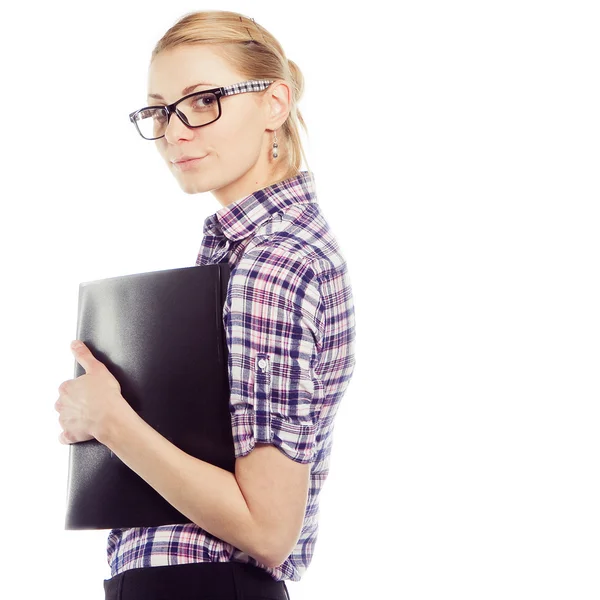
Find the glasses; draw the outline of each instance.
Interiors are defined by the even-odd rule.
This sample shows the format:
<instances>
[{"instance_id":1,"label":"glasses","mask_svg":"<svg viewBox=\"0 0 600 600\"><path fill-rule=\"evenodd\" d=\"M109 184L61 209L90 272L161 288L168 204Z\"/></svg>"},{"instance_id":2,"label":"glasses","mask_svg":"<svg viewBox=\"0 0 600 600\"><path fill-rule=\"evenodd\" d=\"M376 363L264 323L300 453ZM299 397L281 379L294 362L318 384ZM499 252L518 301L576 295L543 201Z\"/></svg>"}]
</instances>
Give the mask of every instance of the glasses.
<instances>
[{"instance_id":1,"label":"glasses","mask_svg":"<svg viewBox=\"0 0 600 600\"><path fill-rule=\"evenodd\" d=\"M129 114L130 121L134 123L138 132L144 139L155 140L164 137L171 115L175 113L188 128L199 128L217 121L221 116L222 112L220 98L226 96L248 92L257 92L265 89L273 82L269 80L250 80L225 87L214 88L186 95L174 103L164 106L160 105L144 107Z\"/></svg>"}]
</instances>

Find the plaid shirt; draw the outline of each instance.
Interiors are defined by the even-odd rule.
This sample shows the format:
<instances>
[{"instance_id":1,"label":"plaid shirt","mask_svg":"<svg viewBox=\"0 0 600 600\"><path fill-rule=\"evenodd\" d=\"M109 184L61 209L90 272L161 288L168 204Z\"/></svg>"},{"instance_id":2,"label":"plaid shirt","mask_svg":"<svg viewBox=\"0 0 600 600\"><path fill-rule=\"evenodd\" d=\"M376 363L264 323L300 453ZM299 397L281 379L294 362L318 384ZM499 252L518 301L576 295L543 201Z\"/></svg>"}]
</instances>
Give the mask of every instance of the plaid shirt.
<instances>
[{"instance_id":1,"label":"plaid shirt","mask_svg":"<svg viewBox=\"0 0 600 600\"><path fill-rule=\"evenodd\" d=\"M353 374L355 329L353 299L347 265L336 240L317 203L313 174L302 170L297 176L271 185L224 207L205 219L202 244L196 262L197 266L229 261L231 269L223 315L229 354L230 410L236 458L247 455L257 442L273 444L293 461L311 464L309 491L303 526L296 546L290 556L277 568L269 568L230 544L210 534L193 523L110 530L107 552L112 577L128 569L189 563L238 561L255 565L270 573L275 580L299 581L311 561L318 531L319 494L328 475L334 420L341 399Z\"/></svg>"}]
</instances>

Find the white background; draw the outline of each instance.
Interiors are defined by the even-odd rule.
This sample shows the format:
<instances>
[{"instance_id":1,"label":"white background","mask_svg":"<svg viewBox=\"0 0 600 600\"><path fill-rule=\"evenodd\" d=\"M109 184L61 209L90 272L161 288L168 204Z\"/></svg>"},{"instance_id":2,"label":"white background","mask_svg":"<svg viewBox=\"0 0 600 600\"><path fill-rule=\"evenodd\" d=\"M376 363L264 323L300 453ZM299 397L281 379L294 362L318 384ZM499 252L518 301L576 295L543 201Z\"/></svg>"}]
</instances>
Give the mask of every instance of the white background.
<instances>
[{"instance_id":1,"label":"white background","mask_svg":"<svg viewBox=\"0 0 600 600\"><path fill-rule=\"evenodd\" d=\"M272 31L307 78L300 107L309 126L308 159L318 185L319 201L347 259L354 291L357 326L357 368L337 417L330 476L322 493L320 532L312 563L300 583L289 582L291 600L387 598L408 599L596 599L600 596L599 425L600 292L599 287L599 23L593 2L471 1L370 2L362 6L319 2L173 2L36 3L1 8L2 111L1 212L3 430L2 434L3 586L11 598L104 599L107 531L63 530L69 449L58 442L57 386L75 374L69 343L74 338L79 283L124 274L195 265L204 218L221 207L211 194L184 195L151 143L140 139L127 115L145 102L149 56L156 41L183 13L207 9L239 10Z\"/></svg>"}]
</instances>

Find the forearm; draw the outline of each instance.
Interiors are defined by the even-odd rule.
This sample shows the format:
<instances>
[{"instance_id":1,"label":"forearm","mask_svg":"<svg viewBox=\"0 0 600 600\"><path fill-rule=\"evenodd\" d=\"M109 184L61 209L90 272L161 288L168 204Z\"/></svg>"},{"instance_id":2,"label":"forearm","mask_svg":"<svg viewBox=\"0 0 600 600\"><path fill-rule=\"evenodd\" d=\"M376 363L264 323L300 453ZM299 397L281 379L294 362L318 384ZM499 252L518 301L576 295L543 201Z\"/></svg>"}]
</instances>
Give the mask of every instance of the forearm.
<instances>
[{"instance_id":1,"label":"forearm","mask_svg":"<svg viewBox=\"0 0 600 600\"><path fill-rule=\"evenodd\" d=\"M126 402L126 407L114 417L97 439L109 448L127 465L179 511L204 530L229 543L263 563L263 558L259 549L262 536L233 473L196 458L182 451L144 421Z\"/></svg>"}]
</instances>

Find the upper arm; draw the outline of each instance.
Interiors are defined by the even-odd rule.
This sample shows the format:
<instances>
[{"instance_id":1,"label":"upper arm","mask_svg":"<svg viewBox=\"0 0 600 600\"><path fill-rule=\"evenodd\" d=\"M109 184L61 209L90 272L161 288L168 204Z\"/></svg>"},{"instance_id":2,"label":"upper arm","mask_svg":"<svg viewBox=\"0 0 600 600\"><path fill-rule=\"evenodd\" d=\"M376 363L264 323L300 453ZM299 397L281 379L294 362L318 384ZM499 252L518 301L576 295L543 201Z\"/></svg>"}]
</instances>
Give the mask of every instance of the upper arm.
<instances>
[{"instance_id":1,"label":"upper arm","mask_svg":"<svg viewBox=\"0 0 600 600\"><path fill-rule=\"evenodd\" d=\"M298 539L305 513L309 482L310 463L314 461L319 415L323 401L323 386L315 371L322 340L323 313L318 280L310 264L280 248L264 248L252 257L244 256L230 277L224 315L229 357L230 406L236 461L236 478L257 525L257 552L259 556L280 563L288 556Z\"/></svg>"},{"instance_id":2,"label":"upper arm","mask_svg":"<svg viewBox=\"0 0 600 600\"><path fill-rule=\"evenodd\" d=\"M256 527L256 558L270 567L279 566L292 551L299 537L302 528L308 493L310 469L310 463L303 464L291 460L273 445L256 444L255 448L247 455L236 460L235 469L235 476L247 503Z\"/></svg>"}]
</instances>

